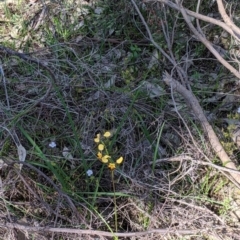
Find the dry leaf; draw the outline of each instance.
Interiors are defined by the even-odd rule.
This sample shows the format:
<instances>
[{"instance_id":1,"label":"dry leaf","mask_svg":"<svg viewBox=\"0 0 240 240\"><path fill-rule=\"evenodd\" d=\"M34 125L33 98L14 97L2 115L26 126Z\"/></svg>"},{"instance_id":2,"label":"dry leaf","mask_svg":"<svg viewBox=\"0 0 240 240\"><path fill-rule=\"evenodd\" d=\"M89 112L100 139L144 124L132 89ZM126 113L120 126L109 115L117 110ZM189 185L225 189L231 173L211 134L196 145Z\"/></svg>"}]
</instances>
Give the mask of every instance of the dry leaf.
<instances>
[{"instance_id":1,"label":"dry leaf","mask_svg":"<svg viewBox=\"0 0 240 240\"><path fill-rule=\"evenodd\" d=\"M148 69L152 69L154 66L158 64L159 55L157 50L155 49L152 54L152 56L148 66Z\"/></svg>"},{"instance_id":2,"label":"dry leaf","mask_svg":"<svg viewBox=\"0 0 240 240\"><path fill-rule=\"evenodd\" d=\"M27 153L25 148L21 145L21 144L17 146L18 153L19 161L24 162L26 158ZM22 164L19 165L20 171L22 168Z\"/></svg>"},{"instance_id":3,"label":"dry leaf","mask_svg":"<svg viewBox=\"0 0 240 240\"><path fill-rule=\"evenodd\" d=\"M115 83L116 75L113 75L104 85L105 88L110 88L111 86L115 85Z\"/></svg>"},{"instance_id":4,"label":"dry leaf","mask_svg":"<svg viewBox=\"0 0 240 240\"><path fill-rule=\"evenodd\" d=\"M70 161L71 165L71 169L75 169L76 167L73 156L72 155L69 149L68 148L64 146L62 154L65 159L69 161Z\"/></svg>"},{"instance_id":5,"label":"dry leaf","mask_svg":"<svg viewBox=\"0 0 240 240\"><path fill-rule=\"evenodd\" d=\"M141 87L142 85L142 88L146 90L149 97L152 98L161 96L166 94L165 90L161 87L158 85L154 83L150 83L149 81L143 81Z\"/></svg>"},{"instance_id":6,"label":"dry leaf","mask_svg":"<svg viewBox=\"0 0 240 240\"><path fill-rule=\"evenodd\" d=\"M72 155L67 147L64 147L63 150L62 154L63 156L66 160L71 160L69 161L73 160L73 156Z\"/></svg>"}]
</instances>

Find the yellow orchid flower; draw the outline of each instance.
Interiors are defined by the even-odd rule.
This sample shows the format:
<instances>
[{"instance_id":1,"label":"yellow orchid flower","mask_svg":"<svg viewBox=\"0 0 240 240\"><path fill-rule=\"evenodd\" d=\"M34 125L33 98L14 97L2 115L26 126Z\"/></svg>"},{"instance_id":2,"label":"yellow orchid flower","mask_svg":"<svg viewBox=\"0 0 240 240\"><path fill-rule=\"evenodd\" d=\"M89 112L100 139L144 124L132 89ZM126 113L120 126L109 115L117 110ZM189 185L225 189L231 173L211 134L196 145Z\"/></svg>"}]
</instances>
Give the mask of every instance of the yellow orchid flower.
<instances>
[{"instance_id":1,"label":"yellow orchid flower","mask_svg":"<svg viewBox=\"0 0 240 240\"><path fill-rule=\"evenodd\" d=\"M107 131L106 131L103 136L106 138L109 138L111 136L111 132Z\"/></svg>"},{"instance_id":2,"label":"yellow orchid flower","mask_svg":"<svg viewBox=\"0 0 240 240\"><path fill-rule=\"evenodd\" d=\"M116 160L117 165L118 164L121 164L123 161L123 157L122 156Z\"/></svg>"},{"instance_id":3,"label":"yellow orchid flower","mask_svg":"<svg viewBox=\"0 0 240 240\"><path fill-rule=\"evenodd\" d=\"M114 163L110 163L109 162L108 167L111 171L115 170L116 166L116 164Z\"/></svg>"},{"instance_id":4,"label":"yellow orchid flower","mask_svg":"<svg viewBox=\"0 0 240 240\"><path fill-rule=\"evenodd\" d=\"M97 157L100 161L102 158L102 153L100 152L97 153Z\"/></svg>"},{"instance_id":5,"label":"yellow orchid flower","mask_svg":"<svg viewBox=\"0 0 240 240\"><path fill-rule=\"evenodd\" d=\"M105 150L104 149L104 145L103 144L99 144L98 146L98 150L101 151Z\"/></svg>"},{"instance_id":6,"label":"yellow orchid flower","mask_svg":"<svg viewBox=\"0 0 240 240\"><path fill-rule=\"evenodd\" d=\"M115 231L118 232L118 230L117 225L118 227L117 218L118 220L117 214L116 197L115 192L114 173L115 168L116 170L117 164L121 164L123 161L124 160L122 156L120 156L114 163L111 156L108 150L109 150L108 147L110 146L111 142L107 141L106 139L111 137L113 133L114 132L106 131L103 135L104 138L102 138L100 133L96 135L95 139L94 137L94 142L97 143L98 152L97 153L97 157L102 163L107 165L109 170L111 171L111 178L113 186L114 194L114 202L115 222ZM92 175L92 170L88 170L87 173L88 177ZM106 141L106 142L104 141L105 139Z\"/></svg>"},{"instance_id":7,"label":"yellow orchid flower","mask_svg":"<svg viewBox=\"0 0 240 240\"><path fill-rule=\"evenodd\" d=\"M97 134L95 139L94 137L94 142L99 143L100 141L100 134L98 134Z\"/></svg>"},{"instance_id":8,"label":"yellow orchid flower","mask_svg":"<svg viewBox=\"0 0 240 240\"><path fill-rule=\"evenodd\" d=\"M108 155L104 155L101 159L102 162L104 163L108 163L108 160L112 157Z\"/></svg>"}]
</instances>

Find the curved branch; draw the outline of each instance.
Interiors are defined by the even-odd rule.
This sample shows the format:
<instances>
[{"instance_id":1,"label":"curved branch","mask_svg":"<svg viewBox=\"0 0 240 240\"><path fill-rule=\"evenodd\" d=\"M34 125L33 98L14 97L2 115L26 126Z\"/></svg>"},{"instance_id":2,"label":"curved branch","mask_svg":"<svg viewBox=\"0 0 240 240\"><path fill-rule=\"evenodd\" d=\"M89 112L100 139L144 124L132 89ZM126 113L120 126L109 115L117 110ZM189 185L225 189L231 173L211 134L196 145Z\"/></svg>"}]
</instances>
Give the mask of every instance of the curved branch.
<instances>
[{"instance_id":1,"label":"curved branch","mask_svg":"<svg viewBox=\"0 0 240 240\"><path fill-rule=\"evenodd\" d=\"M240 74L238 70L237 70L233 67L223 58L221 56L213 47L211 43L199 33L193 25L186 12L184 8L180 5L179 4L180 11L182 14L185 21L188 25L191 30L194 34L209 50L217 59L217 60L231 72L239 79L240 79Z\"/></svg>"},{"instance_id":2,"label":"curved branch","mask_svg":"<svg viewBox=\"0 0 240 240\"><path fill-rule=\"evenodd\" d=\"M223 28L233 36L236 38L236 33L228 26L222 22L213 19L193 12L186 9L180 4L178 0L175 1L179 4L174 4L173 2L166 0L158 0L158 1L163 3L174 9L175 9L181 12L186 22L191 30L194 34L209 50L217 59L217 60L231 72L239 79L240 79L240 72L237 70L231 65L223 58L221 56L214 48L210 42L199 33L193 25L188 15L194 16L195 17L199 17L199 19L205 20L207 19L211 21L211 23L213 23L222 27ZM146 0L146 2L150 2L153 0Z\"/></svg>"},{"instance_id":3,"label":"curved branch","mask_svg":"<svg viewBox=\"0 0 240 240\"><path fill-rule=\"evenodd\" d=\"M221 15L224 21L229 28L232 29L232 30L236 36L240 39L240 29L235 25L227 14L225 10L225 8L222 2L222 0L217 0L217 3L219 12Z\"/></svg>"},{"instance_id":4,"label":"curved branch","mask_svg":"<svg viewBox=\"0 0 240 240\"><path fill-rule=\"evenodd\" d=\"M96 230L89 230L73 228L65 228L43 227L39 227L27 226L15 223L7 223L5 224L0 224L0 227L4 228L17 229L26 231L39 232L43 232L62 233L66 233L85 234L90 235L107 236L111 237L115 236L120 237L128 237L141 236L151 234L157 234L161 235L172 234L177 234L175 233L186 235L196 234L201 232L201 233L205 232L206 233L210 232L212 230L206 228L202 229L179 229L181 230L173 229L154 229L146 231L140 232L123 232L113 233L104 231ZM220 230L224 227L217 227L213 230Z\"/></svg>"},{"instance_id":5,"label":"curved branch","mask_svg":"<svg viewBox=\"0 0 240 240\"><path fill-rule=\"evenodd\" d=\"M208 22L218 26L222 28L227 32L233 37L236 38L236 35L234 31L225 23L219 20L203 15L192 11L185 8L185 10L188 15L206 22ZM157 0L162 3L163 3L176 10L180 11L180 7L172 2L168 0ZM145 2L156 2L153 0L145 0ZM239 38L238 35L237 37Z\"/></svg>"},{"instance_id":6,"label":"curved branch","mask_svg":"<svg viewBox=\"0 0 240 240\"><path fill-rule=\"evenodd\" d=\"M229 157L224 149L221 144L217 136L212 127L209 123L197 99L193 94L193 93L188 90L177 81L172 78L167 72L163 78L163 81L174 90L182 95L187 103L189 104L199 121L208 137L210 143L214 151L221 161L223 165L227 168L238 171L235 165ZM230 174L234 179L236 182L240 184L240 175L234 171L230 172Z\"/></svg>"}]
</instances>

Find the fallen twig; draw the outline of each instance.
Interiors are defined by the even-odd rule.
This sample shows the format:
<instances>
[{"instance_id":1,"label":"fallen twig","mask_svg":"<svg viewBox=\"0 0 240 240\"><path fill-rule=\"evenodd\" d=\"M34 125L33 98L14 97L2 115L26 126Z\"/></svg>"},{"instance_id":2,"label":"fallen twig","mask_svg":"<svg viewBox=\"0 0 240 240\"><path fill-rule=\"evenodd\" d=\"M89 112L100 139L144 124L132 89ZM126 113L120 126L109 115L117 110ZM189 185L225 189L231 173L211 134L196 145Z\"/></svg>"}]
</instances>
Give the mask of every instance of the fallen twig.
<instances>
[{"instance_id":1,"label":"fallen twig","mask_svg":"<svg viewBox=\"0 0 240 240\"><path fill-rule=\"evenodd\" d=\"M205 229L207 228L199 229L179 229L181 230L173 229L154 229L146 231L140 232L131 232L119 233L121 232L113 233L104 231L94 230L77 229L71 228L63 228L41 227L35 227L18 224L12 223L8 223L4 224L0 224L0 227L7 228L22 230L27 231L40 232L44 232L65 233L84 234L91 235L106 236L129 237L146 235L155 233L161 235L170 234L177 234L188 235L200 233L206 232L205 233L212 231L213 229ZM219 227L214 229L215 230L221 229L224 227Z\"/></svg>"},{"instance_id":2,"label":"fallen twig","mask_svg":"<svg viewBox=\"0 0 240 240\"><path fill-rule=\"evenodd\" d=\"M192 23L184 7L179 3L179 9L185 21L189 27L190 29L194 34L208 49L217 59L220 63L236 76L239 80L240 78L240 74L238 70L237 70L224 59L212 45L208 40L199 33ZM178 0L176 1L179 2Z\"/></svg>"},{"instance_id":3,"label":"fallen twig","mask_svg":"<svg viewBox=\"0 0 240 240\"><path fill-rule=\"evenodd\" d=\"M192 11L185 8L185 12L186 11L188 15L203 21L208 22L212 24L216 25L222 28L227 32L233 37L235 38L237 37L234 31L225 23L217 19L212 18L198 13ZM157 0L162 3L163 3L176 10L180 11L180 7L172 2L168 0ZM155 0L146 0L143 2L155 2Z\"/></svg>"},{"instance_id":4,"label":"fallen twig","mask_svg":"<svg viewBox=\"0 0 240 240\"><path fill-rule=\"evenodd\" d=\"M189 104L202 126L209 139L211 146L212 147L214 151L220 159L223 165L227 168L238 171L235 165L229 157L224 149L221 144L211 125L209 123L197 99L192 92L188 90L177 81L172 78L168 73L165 73L164 78L163 76L163 81L175 91L179 93L184 97L185 101ZM230 172L230 175L233 177L236 182L240 184L240 176L239 174L234 172Z\"/></svg>"},{"instance_id":5,"label":"fallen twig","mask_svg":"<svg viewBox=\"0 0 240 240\"><path fill-rule=\"evenodd\" d=\"M240 31L239 27L238 27L235 25L227 14L225 10L225 8L223 4L222 0L217 0L218 10L227 26L234 32L236 36L240 39Z\"/></svg>"},{"instance_id":6,"label":"fallen twig","mask_svg":"<svg viewBox=\"0 0 240 240\"><path fill-rule=\"evenodd\" d=\"M194 163L202 165L211 167L217 169L217 170L226 172L233 173L240 175L240 171L234 169L230 169L225 167L219 166L211 162L204 161L196 159L188 155L184 154L176 156L175 156L168 158L157 159L155 162L155 163L170 162L175 162L190 161L194 162ZM149 163L153 163L153 160L152 162Z\"/></svg>"},{"instance_id":7,"label":"fallen twig","mask_svg":"<svg viewBox=\"0 0 240 240\"><path fill-rule=\"evenodd\" d=\"M175 9L181 12L184 19L190 29L196 37L196 38L202 42L217 59L221 64L225 67L239 79L240 79L240 74L238 70L236 69L225 60L212 45L201 33L200 34L196 28L195 28L190 19L189 16L190 15L199 19L210 22L222 27L222 28L228 32L235 38L240 38L239 31L240 33L240 29L236 29L238 28L231 22L231 24L226 20L226 16L224 14L227 25L224 23L202 15L197 13L195 13L186 9L181 5L180 1L177 0L178 4L175 4L170 1L166 0L158 0L158 1L163 3L174 9ZM150 2L153 0L146 0L146 2Z\"/></svg>"}]
</instances>

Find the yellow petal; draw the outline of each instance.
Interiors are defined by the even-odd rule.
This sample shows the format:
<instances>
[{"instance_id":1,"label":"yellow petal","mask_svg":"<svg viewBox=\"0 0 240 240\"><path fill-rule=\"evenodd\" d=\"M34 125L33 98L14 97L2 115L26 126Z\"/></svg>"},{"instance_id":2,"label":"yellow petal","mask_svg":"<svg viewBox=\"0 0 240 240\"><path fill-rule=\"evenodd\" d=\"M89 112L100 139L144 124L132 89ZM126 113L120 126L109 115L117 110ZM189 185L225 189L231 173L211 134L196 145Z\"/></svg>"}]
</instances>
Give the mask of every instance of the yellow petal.
<instances>
[{"instance_id":1,"label":"yellow petal","mask_svg":"<svg viewBox=\"0 0 240 240\"><path fill-rule=\"evenodd\" d=\"M103 158L100 160L104 163L108 163L108 159L104 158Z\"/></svg>"},{"instance_id":2,"label":"yellow petal","mask_svg":"<svg viewBox=\"0 0 240 240\"><path fill-rule=\"evenodd\" d=\"M99 143L100 141L100 134L98 134L97 134L95 139L94 137L94 142Z\"/></svg>"},{"instance_id":3,"label":"yellow petal","mask_svg":"<svg viewBox=\"0 0 240 240\"><path fill-rule=\"evenodd\" d=\"M109 162L108 167L110 170L114 170L116 167L115 163L110 163Z\"/></svg>"},{"instance_id":4,"label":"yellow petal","mask_svg":"<svg viewBox=\"0 0 240 240\"><path fill-rule=\"evenodd\" d=\"M97 157L100 161L102 158L102 153L100 152L97 153Z\"/></svg>"},{"instance_id":5,"label":"yellow petal","mask_svg":"<svg viewBox=\"0 0 240 240\"><path fill-rule=\"evenodd\" d=\"M98 146L98 150L101 151L105 150L104 149L104 145L103 144L99 144Z\"/></svg>"},{"instance_id":6,"label":"yellow petal","mask_svg":"<svg viewBox=\"0 0 240 240\"><path fill-rule=\"evenodd\" d=\"M106 138L109 138L111 136L111 132L107 131L106 131L103 136Z\"/></svg>"},{"instance_id":7,"label":"yellow petal","mask_svg":"<svg viewBox=\"0 0 240 240\"><path fill-rule=\"evenodd\" d=\"M123 157L122 156L116 160L117 165L118 164L121 164L123 161Z\"/></svg>"},{"instance_id":8,"label":"yellow petal","mask_svg":"<svg viewBox=\"0 0 240 240\"><path fill-rule=\"evenodd\" d=\"M109 158L110 158L112 157L108 155L104 155L101 160L103 163L108 163Z\"/></svg>"},{"instance_id":9,"label":"yellow petal","mask_svg":"<svg viewBox=\"0 0 240 240\"><path fill-rule=\"evenodd\" d=\"M100 139L98 138L94 138L94 142L99 143L100 141Z\"/></svg>"}]
</instances>

